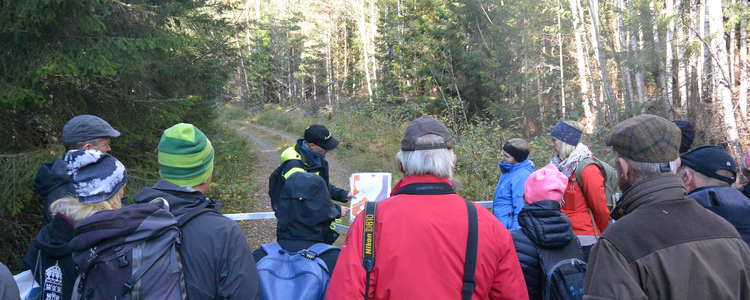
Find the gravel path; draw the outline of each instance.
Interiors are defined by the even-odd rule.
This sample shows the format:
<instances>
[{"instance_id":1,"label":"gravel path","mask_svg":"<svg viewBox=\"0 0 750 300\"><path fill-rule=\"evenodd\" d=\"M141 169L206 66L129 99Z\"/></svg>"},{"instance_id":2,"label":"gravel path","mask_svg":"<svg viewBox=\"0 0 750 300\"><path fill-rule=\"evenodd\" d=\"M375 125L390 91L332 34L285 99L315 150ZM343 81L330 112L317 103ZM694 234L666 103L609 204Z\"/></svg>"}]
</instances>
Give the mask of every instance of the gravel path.
<instances>
[{"instance_id":1,"label":"gravel path","mask_svg":"<svg viewBox=\"0 0 750 300\"><path fill-rule=\"evenodd\" d=\"M268 177L281 164L280 153L295 142L297 138L286 133L252 123L239 121L232 121L229 127L248 140L252 149L258 153L258 158L254 166L253 177L258 179L260 189L250 195L258 200L248 208L248 212L272 212L268 194ZM258 249L262 244L275 241L275 232L276 220L271 218L266 220L240 221L241 225L245 231L251 249ZM333 157L326 157L328 162L331 176L331 183L348 190L350 170L344 165ZM343 243L344 237L343 231L338 240L338 244Z\"/></svg>"}]
</instances>

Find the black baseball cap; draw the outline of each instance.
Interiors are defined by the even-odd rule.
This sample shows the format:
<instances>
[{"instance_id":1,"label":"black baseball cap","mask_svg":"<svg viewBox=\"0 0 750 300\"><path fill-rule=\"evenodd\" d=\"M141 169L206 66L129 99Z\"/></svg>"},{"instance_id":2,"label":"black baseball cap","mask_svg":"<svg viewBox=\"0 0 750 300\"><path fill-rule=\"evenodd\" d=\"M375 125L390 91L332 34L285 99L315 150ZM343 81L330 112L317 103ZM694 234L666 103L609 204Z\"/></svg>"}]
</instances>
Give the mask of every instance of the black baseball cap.
<instances>
[{"instance_id":1,"label":"black baseball cap","mask_svg":"<svg viewBox=\"0 0 750 300\"><path fill-rule=\"evenodd\" d=\"M115 138L120 136L120 132L111 127L107 122L97 116L89 115L80 115L67 122L63 129L63 142L67 144L86 142L95 139L105 137Z\"/></svg>"},{"instance_id":2,"label":"black baseball cap","mask_svg":"<svg viewBox=\"0 0 750 300\"><path fill-rule=\"evenodd\" d=\"M736 181L736 166L731 155L719 146L708 145L699 147L681 156L681 163L684 165L689 167L697 172L706 176L720 180L731 184ZM727 177L717 174L718 170L725 170L729 171L733 174L732 177Z\"/></svg>"},{"instance_id":3,"label":"black baseball cap","mask_svg":"<svg viewBox=\"0 0 750 300\"><path fill-rule=\"evenodd\" d=\"M333 137L330 131L324 126L317 124L308 126L304 133L304 140L319 146L327 150L331 150L337 147L339 143L337 139Z\"/></svg>"}]
</instances>

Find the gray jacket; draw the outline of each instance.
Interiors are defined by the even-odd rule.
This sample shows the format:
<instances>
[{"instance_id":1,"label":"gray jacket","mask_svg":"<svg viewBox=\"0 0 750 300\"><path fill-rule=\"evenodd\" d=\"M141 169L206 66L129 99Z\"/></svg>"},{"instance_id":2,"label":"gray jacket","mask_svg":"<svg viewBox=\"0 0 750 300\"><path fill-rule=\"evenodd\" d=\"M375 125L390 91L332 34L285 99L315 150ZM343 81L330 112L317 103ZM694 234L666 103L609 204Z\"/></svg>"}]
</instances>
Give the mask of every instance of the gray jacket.
<instances>
[{"instance_id":1,"label":"gray jacket","mask_svg":"<svg viewBox=\"0 0 750 300\"><path fill-rule=\"evenodd\" d=\"M748 299L750 295L750 249L730 223L686 197L686 190L681 179L673 174L642 181L626 189L612 214L612 218L618 221L610 225L592 249L584 285L584 299Z\"/></svg>"},{"instance_id":2,"label":"gray jacket","mask_svg":"<svg viewBox=\"0 0 750 300\"><path fill-rule=\"evenodd\" d=\"M218 214L209 213L200 215L182 227L182 237L181 254L188 299L194 300L203 299L259 299L259 278L255 263L244 233L236 222ZM162 180L157 182L152 188L144 188L136 194L133 200L137 203L146 203L158 197L166 199L170 206L170 211L178 218L188 211L194 208L204 207L218 209L220 204L207 198L200 192L189 188L178 186L170 182Z\"/></svg>"},{"instance_id":3,"label":"gray jacket","mask_svg":"<svg viewBox=\"0 0 750 300\"><path fill-rule=\"evenodd\" d=\"M0 263L0 300L20 300L20 294L16 283L12 275L9 270L4 264Z\"/></svg>"}]
</instances>

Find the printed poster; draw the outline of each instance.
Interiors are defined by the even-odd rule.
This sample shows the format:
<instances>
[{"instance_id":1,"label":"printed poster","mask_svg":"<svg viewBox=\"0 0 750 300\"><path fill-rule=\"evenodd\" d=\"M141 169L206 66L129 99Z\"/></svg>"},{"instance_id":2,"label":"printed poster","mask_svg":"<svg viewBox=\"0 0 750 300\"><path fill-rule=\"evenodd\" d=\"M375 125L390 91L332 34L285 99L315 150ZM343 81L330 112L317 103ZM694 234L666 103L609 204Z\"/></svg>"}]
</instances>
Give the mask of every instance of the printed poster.
<instances>
[{"instance_id":1,"label":"printed poster","mask_svg":"<svg viewBox=\"0 0 750 300\"><path fill-rule=\"evenodd\" d=\"M364 210L366 201L374 201L376 202L388 198L391 192L392 175L389 173L354 173L350 178L350 189L355 197L351 201L350 206L351 210L350 215L351 222L353 222L355 217Z\"/></svg>"}]
</instances>

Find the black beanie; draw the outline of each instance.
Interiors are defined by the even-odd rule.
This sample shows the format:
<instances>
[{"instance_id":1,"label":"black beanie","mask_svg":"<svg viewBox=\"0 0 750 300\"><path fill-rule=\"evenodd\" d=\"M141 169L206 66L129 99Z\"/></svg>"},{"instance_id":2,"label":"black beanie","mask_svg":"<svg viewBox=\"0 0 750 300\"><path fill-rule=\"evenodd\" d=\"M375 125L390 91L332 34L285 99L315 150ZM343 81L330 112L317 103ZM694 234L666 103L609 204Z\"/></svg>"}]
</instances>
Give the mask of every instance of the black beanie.
<instances>
[{"instance_id":1,"label":"black beanie","mask_svg":"<svg viewBox=\"0 0 750 300\"><path fill-rule=\"evenodd\" d=\"M688 151L692 145L695 135L695 131L693 127L689 122L685 121L677 120L672 122L677 125L680 129L682 134L681 142L679 152L684 153Z\"/></svg>"}]
</instances>

